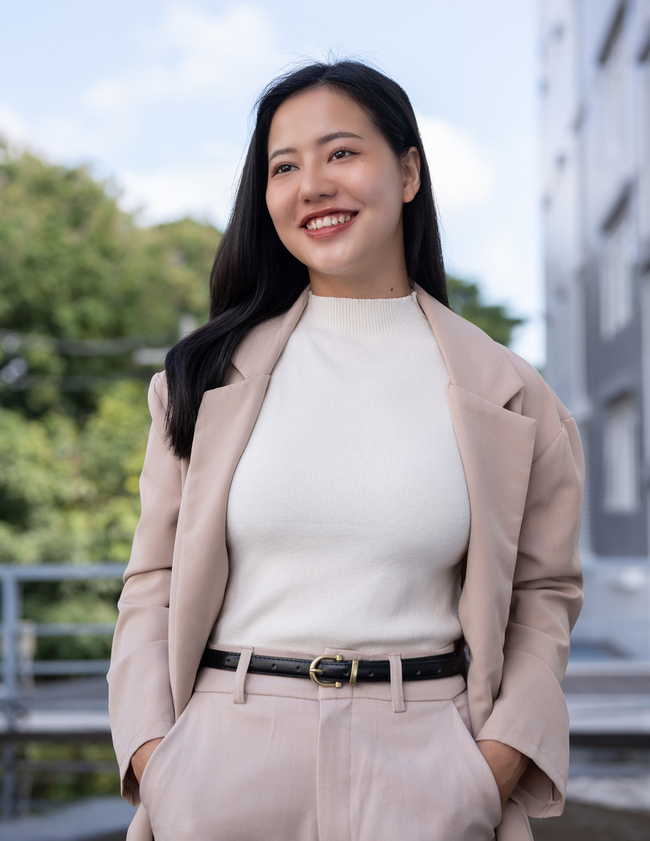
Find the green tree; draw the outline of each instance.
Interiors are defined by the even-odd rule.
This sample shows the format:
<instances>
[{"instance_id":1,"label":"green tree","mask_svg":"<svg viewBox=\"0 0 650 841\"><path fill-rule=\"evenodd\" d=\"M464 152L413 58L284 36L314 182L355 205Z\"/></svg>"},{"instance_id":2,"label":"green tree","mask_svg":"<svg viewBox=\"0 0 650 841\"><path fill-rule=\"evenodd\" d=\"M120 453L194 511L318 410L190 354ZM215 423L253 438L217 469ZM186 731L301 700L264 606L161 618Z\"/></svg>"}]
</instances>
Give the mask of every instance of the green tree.
<instances>
[{"instance_id":1,"label":"green tree","mask_svg":"<svg viewBox=\"0 0 650 841\"><path fill-rule=\"evenodd\" d=\"M19 412L0 408L0 460L4 468L0 473L0 563L80 562L128 559L131 540L138 515L138 484L150 422L143 383L127 380L110 384L99 398L96 410L82 427L60 412L51 412L39 419L25 419Z\"/></svg>"},{"instance_id":2,"label":"green tree","mask_svg":"<svg viewBox=\"0 0 650 841\"><path fill-rule=\"evenodd\" d=\"M134 380L121 380L105 387L91 416L81 426L61 411L53 411L37 419L25 419L19 411L0 408L0 513L0 563L86 563L94 561L127 561L139 511L138 482L150 423L144 384ZM114 621L117 615L116 602L122 583L110 581L66 581L29 584L24 587L24 617L41 622ZM108 657L110 641L107 637L40 638L38 642L38 658Z\"/></svg>"},{"instance_id":3,"label":"green tree","mask_svg":"<svg viewBox=\"0 0 650 841\"><path fill-rule=\"evenodd\" d=\"M138 483L150 420L146 403L146 386L152 370L133 365L132 350L139 346L169 347L178 337L179 315L190 314L200 323L208 318L208 277L220 235L213 226L190 219L146 228L138 227L130 215L120 211L113 185L95 181L87 169L54 166L28 153L12 157L0 143L0 330L0 369L16 358L28 363L27 376L11 386L0 381L0 563L23 564L127 560L139 512ZM112 621L120 582L72 582L28 584L24 589L25 617L42 621ZM107 657L108 638L40 638L38 656ZM86 342L87 355L69 352L74 342ZM115 340L124 343L115 353Z\"/></svg>"},{"instance_id":4,"label":"green tree","mask_svg":"<svg viewBox=\"0 0 650 841\"><path fill-rule=\"evenodd\" d=\"M213 226L190 219L144 229L136 226L132 217L118 208L116 191L111 184L95 181L85 167L69 168L49 164L28 153L13 158L0 153L0 329L57 339L60 343L10 340L3 343L4 356L0 355L0 368L19 355L28 364L27 389L1 389L0 404L19 408L36 417L57 403L72 415L93 409L102 380L113 377L136 376L146 379L150 373L134 366L131 352L137 345L166 347L176 342L180 315L187 312L201 322L207 319L207 282L220 234ZM73 353L61 341L92 342L124 338L123 347L88 346L85 353Z\"/></svg>"},{"instance_id":5,"label":"green tree","mask_svg":"<svg viewBox=\"0 0 650 841\"><path fill-rule=\"evenodd\" d=\"M475 324L496 341L509 347L511 341L514 328L524 323L524 319L513 316L508 313L503 305L488 305L483 302L481 292L477 283L447 275L447 281L450 305L455 312Z\"/></svg>"}]
</instances>

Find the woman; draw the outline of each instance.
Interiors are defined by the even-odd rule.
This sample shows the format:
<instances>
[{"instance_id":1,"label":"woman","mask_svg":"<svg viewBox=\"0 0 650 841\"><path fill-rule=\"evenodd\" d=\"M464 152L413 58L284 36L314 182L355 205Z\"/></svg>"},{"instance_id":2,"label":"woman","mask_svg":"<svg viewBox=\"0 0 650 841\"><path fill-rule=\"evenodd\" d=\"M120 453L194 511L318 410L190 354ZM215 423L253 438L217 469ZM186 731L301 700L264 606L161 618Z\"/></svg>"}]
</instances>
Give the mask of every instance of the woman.
<instances>
[{"instance_id":1,"label":"woman","mask_svg":"<svg viewBox=\"0 0 650 841\"><path fill-rule=\"evenodd\" d=\"M584 476L576 423L532 367L448 309L440 242L427 164L410 101L397 83L357 61L309 65L273 83L262 96L232 216L218 252L211 279L211 320L168 353L165 375L155 375L148 395L153 422L141 480L142 514L126 574L108 679L112 730L126 799L140 807L127 837L133 841L260 839L433 839L517 841L532 838L526 816L558 815L562 811L568 766L568 717L560 685L566 666L570 631L583 601L577 543Z\"/></svg>"}]
</instances>

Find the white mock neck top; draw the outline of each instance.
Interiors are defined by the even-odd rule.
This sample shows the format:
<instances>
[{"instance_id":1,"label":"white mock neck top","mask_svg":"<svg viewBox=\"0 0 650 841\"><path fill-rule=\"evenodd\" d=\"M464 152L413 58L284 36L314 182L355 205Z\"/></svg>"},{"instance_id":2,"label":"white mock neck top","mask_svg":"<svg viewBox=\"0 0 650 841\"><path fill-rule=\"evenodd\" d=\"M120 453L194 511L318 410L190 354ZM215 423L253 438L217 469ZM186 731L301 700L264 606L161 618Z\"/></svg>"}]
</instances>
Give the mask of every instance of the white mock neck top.
<instances>
[{"instance_id":1,"label":"white mock neck top","mask_svg":"<svg viewBox=\"0 0 650 841\"><path fill-rule=\"evenodd\" d=\"M460 565L467 547L470 522L469 500L464 472L448 406L446 366L428 322L414 295L390 299L353 299L320 297L310 294L308 304L274 368L256 424L233 477L228 500L226 532L230 569L224 604L209 640L221 648L238 645L317 653L333 647L376 653L402 650L444 648L462 635L457 613Z\"/></svg>"}]
</instances>

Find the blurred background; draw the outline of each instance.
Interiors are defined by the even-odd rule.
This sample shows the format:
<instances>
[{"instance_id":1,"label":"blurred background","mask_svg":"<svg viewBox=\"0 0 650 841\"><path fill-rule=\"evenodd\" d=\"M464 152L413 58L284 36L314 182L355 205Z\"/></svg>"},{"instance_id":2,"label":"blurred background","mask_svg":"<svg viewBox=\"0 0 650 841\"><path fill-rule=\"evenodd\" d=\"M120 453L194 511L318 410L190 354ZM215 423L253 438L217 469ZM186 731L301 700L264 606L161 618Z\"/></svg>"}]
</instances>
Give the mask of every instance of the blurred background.
<instances>
[{"instance_id":1,"label":"blurred background","mask_svg":"<svg viewBox=\"0 0 650 841\"><path fill-rule=\"evenodd\" d=\"M572 752L567 810L561 818L532 822L536 840L650 838L650 176L650 0L426 0L398 8L384 0L331 4L145 0L92 4L77 0L5 0L0 6L0 557L2 660L0 668L0 841L122 840L134 810L121 799L108 727L106 674L121 579L139 513L138 482L149 425L145 390L153 372L162 368L166 348L207 318L207 281L246 146L256 94L274 77L302 60L354 57L373 63L404 86L416 109L433 175L453 308L537 366L579 422L587 459L587 490L581 539L587 599L576 630L564 689L570 709Z\"/></svg>"}]
</instances>

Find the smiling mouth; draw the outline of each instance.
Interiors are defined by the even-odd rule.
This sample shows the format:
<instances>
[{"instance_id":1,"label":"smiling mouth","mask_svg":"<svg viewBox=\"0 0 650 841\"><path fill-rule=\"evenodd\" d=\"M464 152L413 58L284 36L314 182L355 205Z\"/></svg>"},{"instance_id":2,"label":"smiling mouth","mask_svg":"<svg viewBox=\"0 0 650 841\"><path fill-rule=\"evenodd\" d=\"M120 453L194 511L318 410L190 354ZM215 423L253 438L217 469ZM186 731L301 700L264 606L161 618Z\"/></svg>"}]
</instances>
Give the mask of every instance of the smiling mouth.
<instances>
[{"instance_id":1,"label":"smiling mouth","mask_svg":"<svg viewBox=\"0 0 650 841\"><path fill-rule=\"evenodd\" d=\"M311 231L319 230L323 228L335 227L350 221L357 215L357 211L351 213L329 214L310 218L303 227Z\"/></svg>"}]
</instances>

